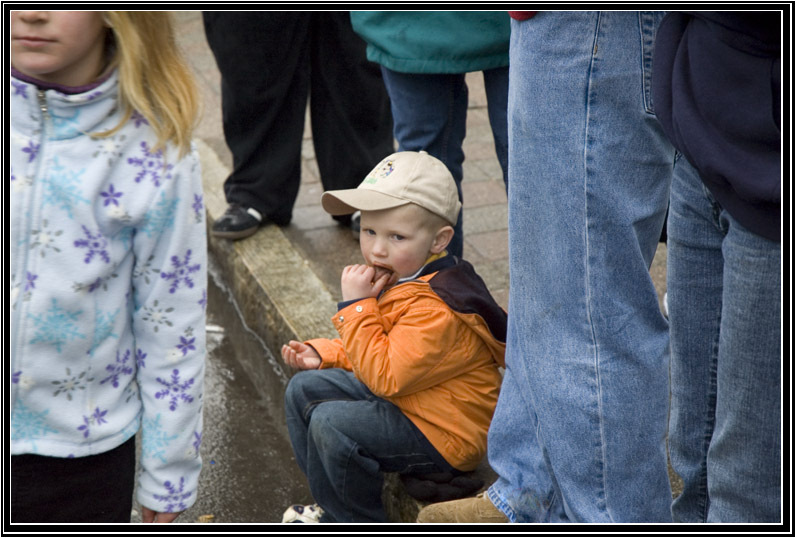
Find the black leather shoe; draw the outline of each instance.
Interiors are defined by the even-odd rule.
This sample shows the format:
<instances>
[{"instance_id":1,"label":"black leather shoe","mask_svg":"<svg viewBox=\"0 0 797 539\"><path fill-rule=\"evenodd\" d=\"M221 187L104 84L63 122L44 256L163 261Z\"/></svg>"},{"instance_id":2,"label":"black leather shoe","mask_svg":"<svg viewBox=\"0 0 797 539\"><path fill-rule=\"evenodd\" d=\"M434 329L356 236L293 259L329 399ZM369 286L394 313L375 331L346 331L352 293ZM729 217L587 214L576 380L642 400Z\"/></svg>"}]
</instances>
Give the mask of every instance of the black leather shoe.
<instances>
[{"instance_id":1,"label":"black leather shoe","mask_svg":"<svg viewBox=\"0 0 797 539\"><path fill-rule=\"evenodd\" d=\"M233 240L242 239L254 234L263 222L262 215L255 209L246 207L236 203L230 203L224 214L213 223L212 230L213 236Z\"/></svg>"}]
</instances>

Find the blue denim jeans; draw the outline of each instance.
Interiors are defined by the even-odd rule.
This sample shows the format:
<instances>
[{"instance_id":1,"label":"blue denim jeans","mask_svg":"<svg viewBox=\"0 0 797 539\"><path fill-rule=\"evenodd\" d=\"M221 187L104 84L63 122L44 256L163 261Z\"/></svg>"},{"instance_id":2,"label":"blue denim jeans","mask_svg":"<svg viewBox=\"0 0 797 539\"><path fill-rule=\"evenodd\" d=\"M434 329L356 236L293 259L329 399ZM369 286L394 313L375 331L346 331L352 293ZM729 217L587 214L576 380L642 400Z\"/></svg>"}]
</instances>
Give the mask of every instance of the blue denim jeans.
<instances>
[{"instance_id":1,"label":"blue denim jeans","mask_svg":"<svg viewBox=\"0 0 797 539\"><path fill-rule=\"evenodd\" d=\"M512 21L510 53L509 115L509 321L505 377L488 439L489 462L500 478L488 489L488 498L514 522L669 522L671 497L665 446L669 398L668 375L668 324L659 309L657 295L649 273L666 213L675 152L663 134L652 111L649 81L655 30L664 13L640 12L541 12L527 22Z\"/></svg>"},{"instance_id":2,"label":"blue denim jeans","mask_svg":"<svg viewBox=\"0 0 797 539\"><path fill-rule=\"evenodd\" d=\"M398 143L398 151L426 151L446 164L457 184L461 201L464 153L462 146L466 133L466 124L468 104L468 89L464 74L425 74L403 73L390 70L382 66L382 75L390 98L394 124L394 135ZM507 178L507 112L508 68L497 68L483 71L485 89L488 105L488 114L493 134L497 156L502 169L505 183ZM454 236L448 248L450 253L462 258L463 240L462 211L460 213Z\"/></svg>"},{"instance_id":3,"label":"blue denim jeans","mask_svg":"<svg viewBox=\"0 0 797 539\"><path fill-rule=\"evenodd\" d=\"M781 456L781 310L780 245L750 232L717 204L685 157L676 164L668 226L668 301L670 317L672 406L669 434L671 464L684 481L684 490L671 506L675 522L780 522Z\"/></svg>"},{"instance_id":4,"label":"blue denim jeans","mask_svg":"<svg viewBox=\"0 0 797 539\"><path fill-rule=\"evenodd\" d=\"M449 465L414 424L393 404L376 396L350 372L340 369L301 371L291 378L285 393L286 418L291 442L298 465L307 477L311 493L324 512L321 522L386 522L386 517L382 502L383 472L395 472L404 474L459 473Z\"/></svg>"}]
</instances>

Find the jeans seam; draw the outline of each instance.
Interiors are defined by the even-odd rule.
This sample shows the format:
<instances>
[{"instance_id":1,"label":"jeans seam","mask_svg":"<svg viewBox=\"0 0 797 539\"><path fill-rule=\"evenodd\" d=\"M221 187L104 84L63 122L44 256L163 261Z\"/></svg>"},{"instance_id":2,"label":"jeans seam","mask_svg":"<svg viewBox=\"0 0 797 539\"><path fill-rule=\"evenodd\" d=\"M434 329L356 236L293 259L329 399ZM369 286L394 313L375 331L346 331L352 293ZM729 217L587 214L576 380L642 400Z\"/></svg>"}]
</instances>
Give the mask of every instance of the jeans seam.
<instances>
[{"instance_id":1,"label":"jeans seam","mask_svg":"<svg viewBox=\"0 0 797 539\"><path fill-rule=\"evenodd\" d=\"M593 70L597 52L601 21L601 11L597 15L592 53L588 73L588 80L586 100L586 119L584 137L584 191L585 221L584 225L585 235L585 284L587 296L587 304L586 313L593 344L593 363L595 371L599 431L600 435L600 461L598 465L601 490L598 494L599 502L608 513L608 504L606 500L605 449L605 436L600 394L601 388L599 357L596 333L591 310L592 300L590 281L590 267L589 218L587 189L589 176L589 161L588 157L590 146L590 112Z\"/></svg>"},{"instance_id":2,"label":"jeans seam","mask_svg":"<svg viewBox=\"0 0 797 539\"><path fill-rule=\"evenodd\" d=\"M447 120L446 125L443 131L441 143L441 153L445 158L446 163L450 161L449 151L449 147L453 122L454 110L454 102L455 98L454 91L454 85L455 83L453 78L449 77L448 90L449 94L447 116Z\"/></svg>"},{"instance_id":3,"label":"jeans seam","mask_svg":"<svg viewBox=\"0 0 797 539\"><path fill-rule=\"evenodd\" d=\"M653 69L649 62L646 53L649 48L646 43L654 43L656 30L655 23L648 26L652 27L650 40L646 34L648 28L645 23L645 19L654 15L650 12L640 11L638 17L640 40L640 65L642 89L643 107L645 112L649 115L655 116L655 105L653 101L652 90L652 82L649 75ZM652 63L652 53L650 60Z\"/></svg>"},{"instance_id":4,"label":"jeans seam","mask_svg":"<svg viewBox=\"0 0 797 539\"><path fill-rule=\"evenodd\" d=\"M341 500L345 502L347 499L346 489L347 481L347 472L349 468L348 464L351 460L351 455L356 449L357 445L353 444L347 456L346 460L347 464L343 468L343 475L341 483ZM346 502L345 504L349 514L349 522L353 521L353 514L351 509L354 505Z\"/></svg>"},{"instance_id":5,"label":"jeans seam","mask_svg":"<svg viewBox=\"0 0 797 539\"><path fill-rule=\"evenodd\" d=\"M640 58L641 80L643 103L643 107L646 113L650 114L654 112L649 105L645 74L646 73L645 64L645 38L643 26L643 12L641 11L637 13L637 20L639 29L640 45Z\"/></svg>"},{"instance_id":6,"label":"jeans seam","mask_svg":"<svg viewBox=\"0 0 797 539\"><path fill-rule=\"evenodd\" d=\"M712 435L714 431L716 420L717 376L717 364L719 352L719 343L721 320L715 320L718 329L715 333L715 339L712 345L712 354L710 360L710 379L709 392L711 405L708 410L709 416L705 418L705 425L706 429L703 441L703 449L702 453L704 457L701 467L700 496L701 495L700 503L702 522L708 522L708 517L710 502L708 491L707 479L708 473L708 453L711 443Z\"/></svg>"}]
</instances>

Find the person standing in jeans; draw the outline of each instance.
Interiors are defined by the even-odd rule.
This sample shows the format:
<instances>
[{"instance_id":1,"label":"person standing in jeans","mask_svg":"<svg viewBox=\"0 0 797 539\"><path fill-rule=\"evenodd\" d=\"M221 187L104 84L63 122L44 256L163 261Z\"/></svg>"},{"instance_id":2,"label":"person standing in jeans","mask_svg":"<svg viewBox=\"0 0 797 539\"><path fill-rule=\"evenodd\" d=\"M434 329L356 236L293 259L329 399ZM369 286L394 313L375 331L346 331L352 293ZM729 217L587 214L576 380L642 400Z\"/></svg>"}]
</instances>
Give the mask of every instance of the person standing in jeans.
<instances>
[{"instance_id":1,"label":"person standing in jeans","mask_svg":"<svg viewBox=\"0 0 797 539\"><path fill-rule=\"evenodd\" d=\"M677 162L673 180L669 221L667 278L670 316L672 405L669 433L671 464L684 481L684 489L671 505L676 522L778 522L781 517L781 216L781 82L780 78L781 12L671 12L663 21L657 38L653 82L657 117L682 156Z\"/></svg>"},{"instance_id":2,"label":"person standing in jeans","mask_svg":"<svg viewBox=\"0 0 797 539\"><path fill-rule=\"evenodd\" d=\"M509 317L505 376L488 437L489 463L500 478L480 497L427 506L419 515L418 522L670 522L671 495L665 446L669 397L668 372L668 324L661 312L649 272L665 218L675 152L655 118L651 100L650 75L656 29L664 12L565 12L513 13L510 52L509 103Z\"/></svg>"},{"instance_id":3,"label":"person standing in jeans","mask_svg":"<svg viewBox=\"0 0 797 539\"><path fill-rule=\"evenodd\" d=\"M325 190L356 187L374 163L393 152L392 123L389 100L378 67L367 61L364 42L352 30L348 12L290 12L260 11L242 12L206 11L203 15L206 36L221 74L223 124L225 139L233 157L233 170L223 185L229 208L212 226L212 235L233 240L248 237L267 221L282 226L289 224L300 185L302 137L309 94L314 147L321 181ZM347 225L351 216L338 216L338 220Z\"/></svg>"},{"instance_id":4,"label":"person standing in jeans","mask_svg":"<svg viewBox=\"0 0 797 539\"><path fill-rule=\"evenodd\" d=\"M352 27L368 43L367 54L369 59L380 64L383 77L390 99L394 124L394 132L400 151L425 151L442 161L454 177L462 201L463 164L465 157L462 145L465 137L468 108L468 87L466 83L466 72L482 71L487 102L487 108L497 156L505 184L507 177L507 104L509 29L509 17L505 11L443 11L429 12L407 11L355 11L351 13ZM461 212L448 251L455 256L463 257L463 217Z\"/></svg>"}]
</instances>

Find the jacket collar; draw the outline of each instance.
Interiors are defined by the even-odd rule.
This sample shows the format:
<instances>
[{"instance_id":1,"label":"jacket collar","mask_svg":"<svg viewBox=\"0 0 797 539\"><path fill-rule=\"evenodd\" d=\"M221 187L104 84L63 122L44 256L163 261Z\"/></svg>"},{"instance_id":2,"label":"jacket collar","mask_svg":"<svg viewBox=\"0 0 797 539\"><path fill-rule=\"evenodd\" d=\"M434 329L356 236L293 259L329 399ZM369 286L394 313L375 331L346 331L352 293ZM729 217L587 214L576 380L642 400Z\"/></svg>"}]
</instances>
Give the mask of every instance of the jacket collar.
<instances>
[{"instance_id":1,"label":"jacket collar","mask_svg":"<svg viewBox=\"0 0 797 539\"><path fill-rule=\"evenodd\" d=\"M108 78L97 87L83 93L71 94L64 94L55 89L40 89L36 85L14 77L10 78L11 90L10 121L14 129L28 136L34 136L39 134L45 121L51 122L47 127L47 138L51 140L63 140L90 133L104 131L113 127L119 122L121 113L118 106L118 73L115 69Z\"/></svg>"},{"instance_id":2,"label":"jacket collar","mask_svg":"<svg viewBox=\"0 0 797 539\"><path fill-rule=\"evenodd\" d=\"M413 275L399 280L397 284L400 284L413 281L446 268L456 265L458 259L446 252L446 254L430 257L429 261L423 266Z\"/></svg>"},{"instance_id":3,"label":"jacket collar","mask_svg":"<svg viewBox=\"0 0 797 539\"><path fill-rule=\"evenodd\" d=\"M437 259L429 263L423 267L419 276L420 277L431 274L456 265L458 264L459 260L456 256L448 254L445 256Z\"/></svg>"}]
</instances>

